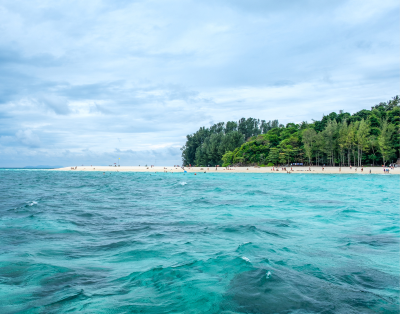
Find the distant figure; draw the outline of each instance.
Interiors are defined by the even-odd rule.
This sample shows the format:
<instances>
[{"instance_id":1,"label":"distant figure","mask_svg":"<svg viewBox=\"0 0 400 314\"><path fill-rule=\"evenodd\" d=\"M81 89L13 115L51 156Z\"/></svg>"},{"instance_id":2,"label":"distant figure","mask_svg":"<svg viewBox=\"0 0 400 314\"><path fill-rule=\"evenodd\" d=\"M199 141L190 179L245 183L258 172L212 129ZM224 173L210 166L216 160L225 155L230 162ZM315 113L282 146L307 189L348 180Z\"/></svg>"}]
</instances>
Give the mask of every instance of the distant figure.
<instances>
[{"instance_id":1,"label":"distant figure","mask_svg":"<svg viewBox=\"0 0 400 314\"><path fill-rule=\"evenodd\" d=\"M371 168L369 171L370 175L371 173Z\"/></svg>"}]
</instances>

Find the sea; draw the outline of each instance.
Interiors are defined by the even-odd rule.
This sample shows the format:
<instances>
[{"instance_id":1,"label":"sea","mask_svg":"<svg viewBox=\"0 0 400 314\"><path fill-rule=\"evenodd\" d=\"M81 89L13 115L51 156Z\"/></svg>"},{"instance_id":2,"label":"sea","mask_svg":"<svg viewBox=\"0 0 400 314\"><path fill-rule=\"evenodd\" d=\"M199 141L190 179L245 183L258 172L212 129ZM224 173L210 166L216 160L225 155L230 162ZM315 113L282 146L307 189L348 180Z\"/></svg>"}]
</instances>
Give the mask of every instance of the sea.
<instances>
[{"instance_id":1,"label":"sea","mask_svg":"<svg viewBox=\"0 0 400 314\"><path fill-rule=\"evenodd\" d=\"M90 172L69 172L42 170L4 170L0 171L0 313L300 313L399 313L399 281L400 263L399 220L400 204L399 195L400 177L395 175L319 174L178 173Z\"/></svg>"}]
</instances>

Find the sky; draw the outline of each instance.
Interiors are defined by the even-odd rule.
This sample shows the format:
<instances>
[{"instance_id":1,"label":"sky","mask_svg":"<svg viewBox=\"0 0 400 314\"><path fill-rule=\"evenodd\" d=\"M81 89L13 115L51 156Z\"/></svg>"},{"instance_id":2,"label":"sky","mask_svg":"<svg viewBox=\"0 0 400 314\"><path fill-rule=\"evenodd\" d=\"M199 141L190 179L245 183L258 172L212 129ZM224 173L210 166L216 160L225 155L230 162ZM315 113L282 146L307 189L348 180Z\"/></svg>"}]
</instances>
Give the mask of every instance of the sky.
<instances>
[{"instance_id":1,"label":"sky","mask_svg":"<svg viewBox=\"0 0 400 314\"><path fill-rule=\"evenodd\" d=\"M142 1L114 0L106 1L0 0L0 167L17 167L43 165L62 166L89 165L109 165L120 161L121 165L155 164L159 166L181 164L181 150L187 135L218 122L234 121L250 117L266 120L278 119L282 124L319 119L333 111L358 112L400 94L400 2L396 0L325 1L317 0L275 1L265 0Z\"/></svg>"}]
</instances>

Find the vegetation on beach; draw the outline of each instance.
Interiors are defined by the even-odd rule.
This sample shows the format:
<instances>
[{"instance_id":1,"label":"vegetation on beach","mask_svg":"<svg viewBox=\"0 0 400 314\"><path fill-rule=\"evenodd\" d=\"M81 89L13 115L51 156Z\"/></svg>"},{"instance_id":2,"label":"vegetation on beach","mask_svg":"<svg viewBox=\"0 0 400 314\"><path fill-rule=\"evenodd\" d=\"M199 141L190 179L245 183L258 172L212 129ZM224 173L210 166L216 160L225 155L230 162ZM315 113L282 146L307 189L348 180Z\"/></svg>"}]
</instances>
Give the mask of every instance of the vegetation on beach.
<instances>
[{"instance_id":1,"label":"vegetation on beach","mask_svg":"<svg viewBox=\"0 0 400 314\"><path fill-rule=\"evenodd\" d=\"M333 112L325 116L319 121L295 123L289 123L285 126L279 123L278 120L268 121L251 118L243 118L238 121L220 122L208 128L202 127L195 133L187 136L186 144L181 148L183 164L200 166L231 165L272 165L298 163L313 165L369 165L385 164L396 161L400 155L400 99L397 95L391 100L377 104L369 110L364 109L352 115L342 111L338 113Z\"/></svg>"}]
</instances>

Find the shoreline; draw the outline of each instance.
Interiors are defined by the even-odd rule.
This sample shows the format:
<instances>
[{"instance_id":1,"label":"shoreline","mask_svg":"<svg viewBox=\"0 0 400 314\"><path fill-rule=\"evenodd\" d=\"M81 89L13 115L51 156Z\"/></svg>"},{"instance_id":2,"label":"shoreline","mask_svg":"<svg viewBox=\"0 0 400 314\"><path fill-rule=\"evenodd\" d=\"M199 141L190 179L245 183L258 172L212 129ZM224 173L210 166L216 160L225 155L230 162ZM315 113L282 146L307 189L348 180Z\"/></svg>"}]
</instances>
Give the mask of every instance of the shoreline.
<instances>
[{"instance_id":1,"label":"shoreline","mask_svg":"<svg viewBox=\"0 0 400 314\"><path fill-rule=\"evenodd\" d=\"M118 167L106 166L81 166L77 167L67 167L52 169L50 171L69 171L73 172L80 171L111 172L144 172L155 173L153 172L162 173L184 173L185 170L188 173L269 173L289 173L293 174L297 173L318 174L376 174L388 175L382 169L389 169L389 174L400 175L400 167L394 168L393 170L388 167L364 167L362 172L360 167L342 167L340 172L338 167L324 167L323 171L321 166L308 167L300 166L286 167L286 171L282 171L282 167L276 168L275 166L275 171L272 171L273 167L231 167L233 168L218 167L217 171L215 167L185 167L184 170L179 167L166 167L158 166L154 167L136 166L122 166Z\"/></svg>"}]
</instances>

